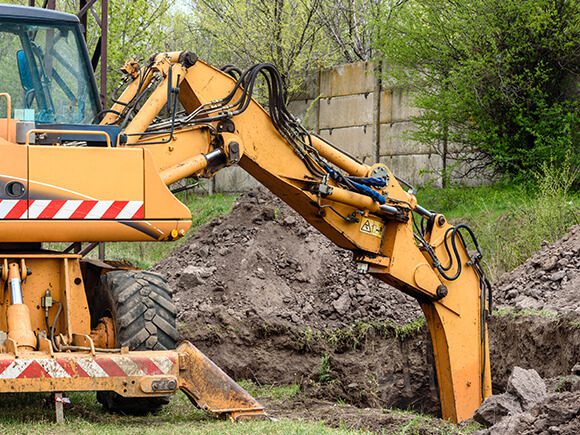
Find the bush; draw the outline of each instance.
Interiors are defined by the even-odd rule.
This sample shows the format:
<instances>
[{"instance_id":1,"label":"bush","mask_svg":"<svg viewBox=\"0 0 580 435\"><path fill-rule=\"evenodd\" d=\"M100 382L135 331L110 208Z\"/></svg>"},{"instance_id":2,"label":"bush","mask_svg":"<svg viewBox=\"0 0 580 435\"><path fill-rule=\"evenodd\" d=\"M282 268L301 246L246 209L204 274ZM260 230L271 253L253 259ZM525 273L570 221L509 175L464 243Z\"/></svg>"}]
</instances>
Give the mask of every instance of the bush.
<instances>
[{"instance_id":1,"label":"bush","mask_svg":"<svg viewBox=\"0 0 580 435\"><path fill-rule=\"evenodd\" d=\"M511 270L523 263L546 243L551 243L562 237L574 224L580 224L580 195L571 188L579 179L579 171L571 166L571 158L566 158L562 163L545 162L539 170L532 174L528 184L503 183L492 186L470 188L426 189L419 191L418 198L421 205L445 214L452 223L467 222L473 229L483 250L485 264L487 265L492 282L497 280L503 273Z\"/></svg>"},{"instance_id":2,"label":"bush","mask_svg":"<svg viewBox=\"0 0 580 435\"><path fill-rule=\"evenodd\" d=\"M549 160L561 161L570 154L573 167L580 164L578 148L579 108L576 96L580 72L580 52L577 47L580 36L580 3L566 0L410 0L378 21L379 48L388 64L403 67L388 69L386 79L416 89L416 105L424 110L416 119L418 129L414 137L440 153L450 145L468 151L476 149L499 171L521 177L538 170Z\"/></svg>"}]
</instances>

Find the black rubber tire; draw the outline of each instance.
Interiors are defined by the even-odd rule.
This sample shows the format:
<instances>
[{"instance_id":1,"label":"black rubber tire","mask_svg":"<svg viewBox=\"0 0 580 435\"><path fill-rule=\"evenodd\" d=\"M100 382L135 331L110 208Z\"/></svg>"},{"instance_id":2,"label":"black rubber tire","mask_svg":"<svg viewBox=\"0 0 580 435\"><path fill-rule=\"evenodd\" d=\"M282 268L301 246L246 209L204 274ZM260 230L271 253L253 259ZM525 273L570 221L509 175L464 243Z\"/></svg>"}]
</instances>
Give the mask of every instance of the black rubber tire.
<instances>
[{"instance_id":1,"label":"black rubber tire","mask_svg":"<svg viewBox=\"0 0 580 435\"><path fill-rule=\"evenodd\" d=\"M176 328L176 307L172 300L172 291L163 277L152 272L133 270L118 270L109 272L101 276L101 281L97 295L106 301L105 305L111 316L115 325L117 342L118 347L125 346L132 350L166 350L175 349L177 342L180 338ZM147 398L125 398L114 392L97 392L97 399L107 411L132 415L142 415L159 411L165 404L169 403L170 396Z\"/></svg>"}]
</instances>

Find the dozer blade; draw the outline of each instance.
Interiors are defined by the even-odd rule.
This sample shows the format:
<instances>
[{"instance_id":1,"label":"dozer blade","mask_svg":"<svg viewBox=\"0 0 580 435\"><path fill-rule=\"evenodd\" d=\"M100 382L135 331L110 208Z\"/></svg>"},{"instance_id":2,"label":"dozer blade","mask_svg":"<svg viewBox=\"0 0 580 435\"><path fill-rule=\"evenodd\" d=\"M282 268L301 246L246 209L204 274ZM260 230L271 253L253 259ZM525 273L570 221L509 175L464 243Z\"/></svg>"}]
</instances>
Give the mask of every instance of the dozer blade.
<instances>
[{"instance_id":1,"label":"dozer blade","mask_svg":"<svg viewBox=\"0 0 580 435\"><path fill-rule=\"evenodd\" d=\"M213 413L227 416L234 421L239 421L253 419L263 419L268 418L263 406L259 403L247 392L226 374L213 362L189 342L184 342L176 348L179 355L179 387L197 407Z\"/></svg>"}]
</instances>

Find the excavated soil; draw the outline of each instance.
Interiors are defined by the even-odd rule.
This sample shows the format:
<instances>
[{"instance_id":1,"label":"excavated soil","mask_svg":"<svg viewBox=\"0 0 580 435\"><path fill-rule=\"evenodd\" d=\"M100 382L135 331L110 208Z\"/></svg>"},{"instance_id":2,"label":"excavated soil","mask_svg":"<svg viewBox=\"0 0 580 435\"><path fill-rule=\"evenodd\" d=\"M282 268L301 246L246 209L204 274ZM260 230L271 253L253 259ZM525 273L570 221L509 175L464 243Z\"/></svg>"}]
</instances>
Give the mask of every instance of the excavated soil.
<instances>
[{"instance_id":1,"label":"excavated soil","mask_svg":"<svg viewBox=\"0 0 580 435\"><path fill-rule=\"evenodd\" d=\"M190 340L234 378L250 379L263 384L300 383L307 401L339 400L358 407L386 408L391 407L410 408L438 415L439 403L430 342L418 304L411 298L371 277L356 273L350 253L337 248L278 199L262 190L241 195L231 214L202 227L169 257L152 269L169 277L179 310L178 326L184 337ZM579 267L580 231L577 225L564 239L546 247L524 265L502 278L496 287L496 303L510 307L551 309L560 314L553 316L520 317L510 314L494 317L490 323L490 342L494 391L502 391L513 367L535 368L543 378L556 378L567 375L580 358ZM380 430L380 426L360 426L354 417L352 426ZM399 422L390 414L379 421L388 421ZM292 412L281 407L283 413L300 416L300 411ZM556 259L546 265L545 257ZM537 301L537 305L529 306L530 299ZM326 411L322 411L317 418L323 418Z\"/></svg>"},{"instance_id":2,"label":"excavated soil","mask_svg":"<svg viewBox=\"0 0 580 435\"><path fill-rule=\"evenodd\" d=\"M574 312L580 315L580 225L576 225L561 239L551 245L546 245L522 265L511 272L504 274L497 283L495 291L497 303L523 309L553 310L559 312Z\"/></svg>"},{"instance_id":3,"label":"excavated soil","mask_svg":"<svg viewBox=\"0 0 580 435\"><path fill-rule=\"evenodd\" d=\"M183 320L188 323L203 321L271 323L293 327L332 328L348 325L356 321L387 320L402 324L417 318L421 313L416 302L411 298L371 277L356 273L350 253L336 247L278 199L262 191L242 194L230 215L221 218L200 229L185 245L179 248L168 258L157 265L154 270L165 274L178 292L176 299L180 306Z\"/></svg>"}]
</instances>

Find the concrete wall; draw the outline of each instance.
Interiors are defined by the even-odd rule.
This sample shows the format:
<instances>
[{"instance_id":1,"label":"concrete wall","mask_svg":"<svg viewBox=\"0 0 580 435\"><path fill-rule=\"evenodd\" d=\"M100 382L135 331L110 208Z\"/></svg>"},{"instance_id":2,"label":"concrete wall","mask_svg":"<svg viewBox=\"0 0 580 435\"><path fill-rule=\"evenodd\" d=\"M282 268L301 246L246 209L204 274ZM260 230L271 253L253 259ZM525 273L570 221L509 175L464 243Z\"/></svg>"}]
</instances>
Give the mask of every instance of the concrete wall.
<instances>
[{"instance_id":1,"label":"concrete wall","mask_svg":"<svg viewBox=\"0 0 580 435\"><path fill-rule=\"evenodd\" d=\"M382 87L375 75L375 66L367 61L340 66L309 75L300 92L289 104L289 109L300 118L305 126L344 150L354 155L364 162L371 164L377 161L387 164L395 174L414 184L421 185L429 183L441 186L442 158L426 145L410 140L408 135L414 128L411 118L419 114L419 110L413 106L413 95L405 89ZM215 191L242 191L256 186L257 182L239 168L227 168L218 174L214 183Z\"/></svg>"}]
</instances>

